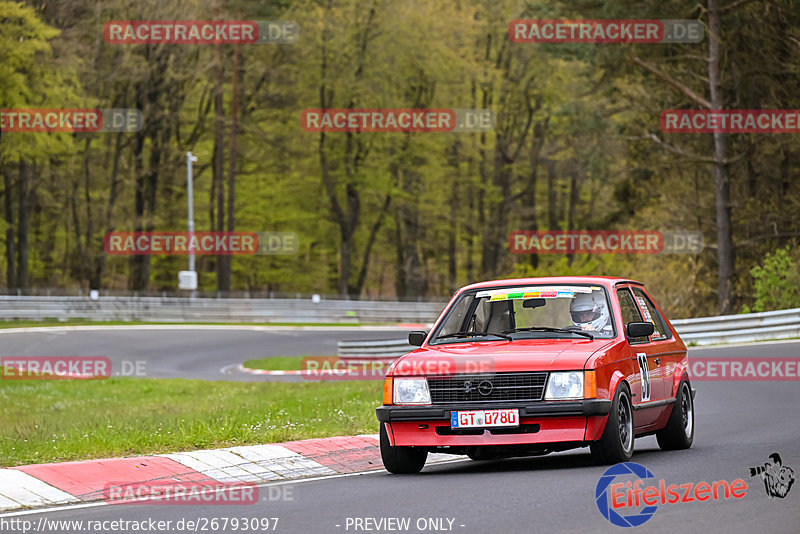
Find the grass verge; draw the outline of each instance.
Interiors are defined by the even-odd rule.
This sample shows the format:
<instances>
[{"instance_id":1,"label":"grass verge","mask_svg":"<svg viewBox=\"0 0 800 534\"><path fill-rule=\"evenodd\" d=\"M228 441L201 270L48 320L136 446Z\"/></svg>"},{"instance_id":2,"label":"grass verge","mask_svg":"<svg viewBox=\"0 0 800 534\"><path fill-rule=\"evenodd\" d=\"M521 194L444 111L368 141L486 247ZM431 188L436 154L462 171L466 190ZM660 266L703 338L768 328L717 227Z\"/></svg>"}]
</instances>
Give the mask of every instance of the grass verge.
<instances>
[{"instance_id":1,"label":"grass verge","mask_svg":"<svg viewBox=\"0 0 800 534\"><path fill-rule=\"evenodd\" d=\"M378 381L351 381L292 383L273 382L245 383L174 379L111 378L106 380L83 381L79 380L0 380L0 465L6 466L108 457L115 457L251 444L280 442L290 440L378 432L374 409L380 404L382 383Z\"/></svg>"},{"instance_id":2,"label":"grass verge","mask_svg":"<svg viewBox=\"0 0 800 534\"><path fill-rule=\"evenodd\" d=\"M254 359L246 360L243 364L244 367L252 369L271 370L300 370L301 368L302 360L310 357L304 356L288 356L284 357L272 357L260 359Z\"/></svg>"}]
</instances>

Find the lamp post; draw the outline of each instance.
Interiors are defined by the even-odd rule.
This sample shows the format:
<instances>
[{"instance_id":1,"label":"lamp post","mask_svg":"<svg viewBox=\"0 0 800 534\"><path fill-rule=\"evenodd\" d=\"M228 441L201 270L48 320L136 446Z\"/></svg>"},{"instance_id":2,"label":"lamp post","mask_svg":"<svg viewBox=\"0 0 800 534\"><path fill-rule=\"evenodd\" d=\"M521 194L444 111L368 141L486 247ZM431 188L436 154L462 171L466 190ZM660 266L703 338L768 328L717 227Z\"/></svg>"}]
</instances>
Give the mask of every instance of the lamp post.
<instances>
[{"instance_id":1,"label":"lamp post","mask_svg":"<svg viewBox=\"0 0 800 534\"><path fill-rule=\"evenodd\" d=\"M189 264L188 271L183 271L179 272L179 288L194 291L197 289L197 274L195 268L195 259L193 250L191 247L191 243L194 231L193 194L193 163L199 159L190 152L186 152L187 176L187 191L188 213L188 228L190 248L189 253Z\"/></svg>"}]
</instances>

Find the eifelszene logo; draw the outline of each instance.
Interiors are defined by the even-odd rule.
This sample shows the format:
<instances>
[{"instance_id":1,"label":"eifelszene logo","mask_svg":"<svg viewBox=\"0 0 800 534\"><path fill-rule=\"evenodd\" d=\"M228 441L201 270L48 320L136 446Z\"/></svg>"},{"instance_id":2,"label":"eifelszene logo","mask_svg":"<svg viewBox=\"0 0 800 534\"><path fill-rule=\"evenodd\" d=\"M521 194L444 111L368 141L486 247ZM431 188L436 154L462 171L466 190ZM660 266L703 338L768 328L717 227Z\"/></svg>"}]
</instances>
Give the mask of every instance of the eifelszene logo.
<instances>
[{"instance_id":1,"label":"eifelszene logo","mask_svg":"<svg viewBox=\"0 0 800 534\"><path fill-rule=\"evenodd\" d=\"M702 502L711 499L716 501L743 498L747 492L747 483L740 477L731 482L721 480L711 483L703 481L695 483L691 482L682 484L667 484L663 478L656 480L654 474L642 465L630 462L617 464L607 469L600 478L596 487L596 503L601 514L613 524L622 527L632 527L641 525L648 521L656 512L659 504L691 503L697 501ZM645 486L647 479L651 479L658 484Z\"/></svg>"},{"instance_id":2,"label":"eifelszene logo","mask_svg":"<svg viewBox=\"0 0 800 534\"><path fill-rule=\"evenodd\" d=\"M750 468L750 477L759 476L764 483L766 493L771 498L784 498L788 493L795 479L794 472L792 468L782 465L782 461L779 453L775 452L769 456L770 462L767 462L760 466Z\"/></svg>"}]
</instances>

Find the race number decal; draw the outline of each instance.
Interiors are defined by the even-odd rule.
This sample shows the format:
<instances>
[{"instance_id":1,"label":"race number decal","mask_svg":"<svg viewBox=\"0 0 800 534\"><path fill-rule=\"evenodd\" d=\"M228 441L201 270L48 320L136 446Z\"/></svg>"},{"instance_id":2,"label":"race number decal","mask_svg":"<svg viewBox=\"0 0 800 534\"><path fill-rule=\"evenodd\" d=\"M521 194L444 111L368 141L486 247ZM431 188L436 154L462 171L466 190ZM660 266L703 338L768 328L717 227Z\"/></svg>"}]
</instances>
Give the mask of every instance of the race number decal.
<instances>
[{"instance_id":1,"label":"race number decal","mask_svg":"<svg viewBox=\"0 0 800 534\"><path fill-rule=\"evenodd\" d=\"M636 296L636 300L637 300L642 311L644 316L644 320L655 324L652 318L648 307L646 302L642 296Z\"/></svg>"},{"instance_id":2,"label":"race number decal","mask_svg":"<svg viewBox=\"0 0 800 534\"><path fill-rule=\"evenodd\" d=\"M642 386L642 402L646 402L650 400L651 390L651 382L646 353L637 353L637 359L642 378L641 382Z\"/></svg>"}]
</instances>

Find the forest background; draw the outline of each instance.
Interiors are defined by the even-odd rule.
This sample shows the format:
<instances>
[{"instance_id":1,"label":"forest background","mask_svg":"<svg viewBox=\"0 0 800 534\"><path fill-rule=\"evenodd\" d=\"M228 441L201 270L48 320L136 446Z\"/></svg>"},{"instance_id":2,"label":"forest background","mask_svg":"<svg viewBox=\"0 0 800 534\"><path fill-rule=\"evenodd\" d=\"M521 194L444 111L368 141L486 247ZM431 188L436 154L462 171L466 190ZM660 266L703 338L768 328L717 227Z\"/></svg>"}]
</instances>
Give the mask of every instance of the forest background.
<instances>
[{"instance_id":1,"label":"forest background","mask_svg":"<svg viewBox=\"0 0 800 534\"><path fill-rule=\"evenodd\" d=\"M0 212L1 283L7 293L35 294L44 290L175 291L185 256L108 256L102 249L107 231L186 230L187 213L185 152L195 153L195 222L197 230L290 231L300 235L300 252L291 256L199 256L200 290L222 294L326 294L352 298L440 299L466 283L499 277L586 274L627 276L646 282L668 316L676 318L800 306L800 138L792 134L718 134L662 133L658 116L664 109L800 109L800 4L793 0L664 1L366 0L137 0L0 0L0 108L61 107L136 108L143 113L143 129L129 133L0 133ZM517 44L508 39L508 23L514 19L693 19L705 24L705 40L692 44ZM488 108L496 114L496 129L482 133L309 133L300 127L302 109L323 108ZM699 230L706 246L698 254L514 255L507 248L511 230ZM282 45L108 44L102 37L106 21L133 20L285 20L299 23L299 41Z\"/></svg>"}]
</instances>

